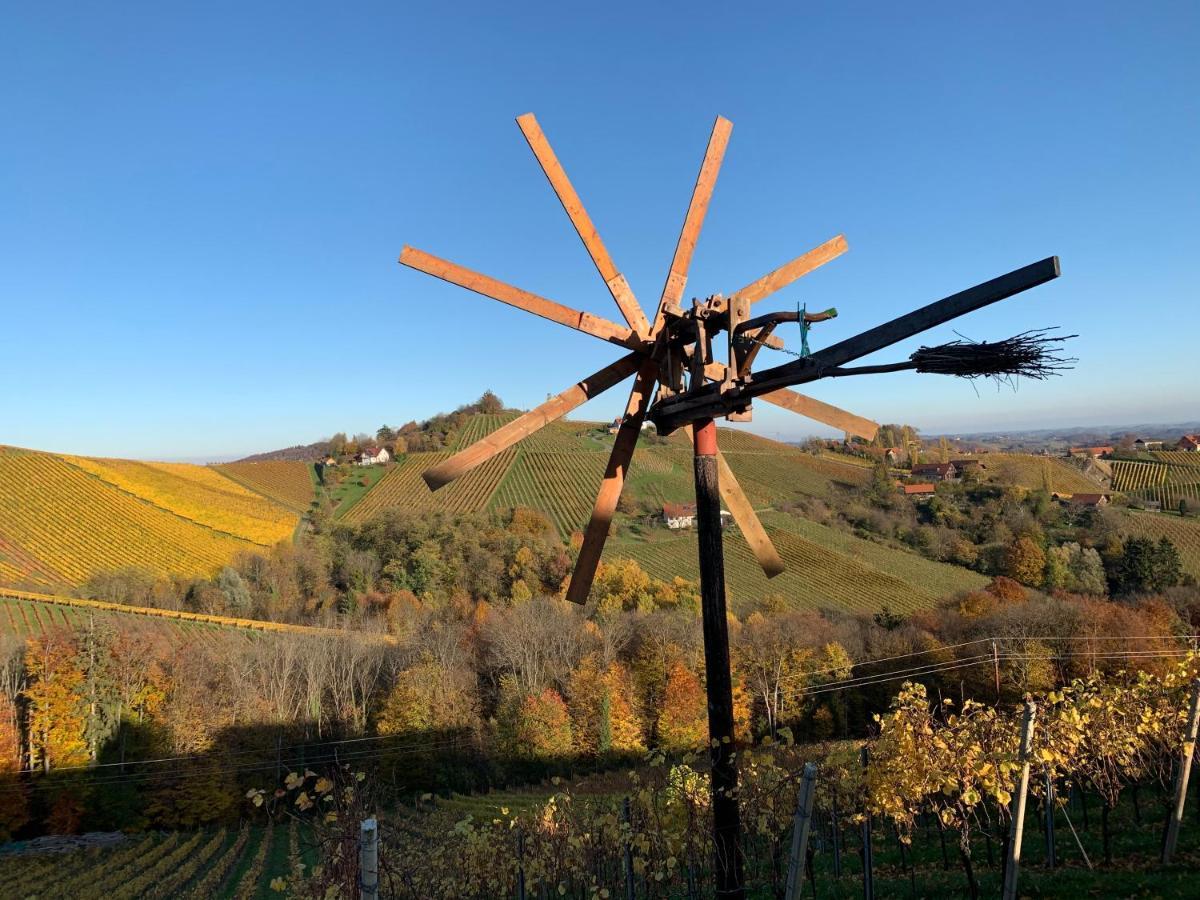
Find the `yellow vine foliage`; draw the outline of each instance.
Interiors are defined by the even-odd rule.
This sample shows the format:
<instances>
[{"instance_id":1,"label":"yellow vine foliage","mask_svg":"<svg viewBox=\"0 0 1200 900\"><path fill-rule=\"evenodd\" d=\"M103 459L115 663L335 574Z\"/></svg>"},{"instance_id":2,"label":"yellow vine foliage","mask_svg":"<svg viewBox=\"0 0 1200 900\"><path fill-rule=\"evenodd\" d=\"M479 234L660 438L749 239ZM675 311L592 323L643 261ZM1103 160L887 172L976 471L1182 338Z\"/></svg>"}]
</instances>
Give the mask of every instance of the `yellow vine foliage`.
<instances>
[{"instance_id":1,"label":"yellow vine foliage","mask_svg":"<svg viewBox=\"0 0 1200 900\"><path fill-rule=\"evenodd\" d=\"M289 538L298 523L297 515L221 474L213 468L195 465L77 457L64 457L68 462L106 482L184 518L244 540L266 546Z\"/></svg>"}]
</instances>

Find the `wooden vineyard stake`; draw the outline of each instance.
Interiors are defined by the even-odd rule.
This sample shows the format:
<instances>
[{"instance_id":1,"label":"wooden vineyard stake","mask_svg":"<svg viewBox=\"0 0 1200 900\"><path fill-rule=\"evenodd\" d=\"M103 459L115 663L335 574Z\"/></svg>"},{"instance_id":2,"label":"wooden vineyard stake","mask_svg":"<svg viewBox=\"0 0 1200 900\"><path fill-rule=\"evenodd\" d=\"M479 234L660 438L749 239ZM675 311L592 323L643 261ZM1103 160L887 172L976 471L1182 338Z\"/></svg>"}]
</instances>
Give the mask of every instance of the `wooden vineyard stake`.
<instances>
[{"instance_id":1,"label":"wooden vineyard stake","mask_svg":"<svg viewBox=\"0 0 1200 900\"><path fill-rule=\"evenodd\" d=\"M378 900L379 894L378 841L378 823L374 817L361 821L359 848L359 880L361 900Z\"/></svg>"},{"instance_id":2,"label":"wooden vineyard stake","mask_svg":"<svg viewBox=\"0 0 1200 900\"><path fill-rule=\"evenodd\" d=\"M633 861L632 847L630 798L624 797L622 804L622 821L626 829L630 833L626 835L626 839L623 845L623 871L626 900L635 900L635 887Z\"/></svg>"},{"instance_id":3,"label":"wooden vineyard stake","mask_svg":"<svg viewBox=\"0 0 1200 900\"><path fill-rule=\"evenodd\" d=\"M1012 801L1012 818L1003 883L1002 900L1015 900L1017 893L1017 885L1030 771L1030 757L1036 709L1035 704L1027 699L1024 709L1019 755L1021 768L1015 795Z\"/></svg>"},{"instance_id":4,"label":"wooden vineyard stake","mask_svg":"<svg viewBox=\"0 0 1200 900\"><path fill-rule=\"evenodd\" d=\"M738 807L721 522L722 500L768 578L782 573L784 563L717 446L715 418L747 421L754 397L866 440L875 439L877 423L789 389L821 379L909 370L969 378L1047 377L1073 362L1053 355L1061 338L1033 331L1000 342L922 347L904 362L851 368L847 364L972 311L1020 293L1059 276L1058 258L1053 256L978 285L810 354L807 348L808 326L833 319L837 310L753 313L753 305L846 253L846 237L839 235L729 294L713 293L684 303L690 268L730 139L732 124L721 116L715 119L653 318L648 318L607 248L535 116L527 113L516 120L540 167L581 240L624 324L563 304L406 245L398 260L404 265L621 348L625 355L422 474L431 491L443 487L632 375L636 375L565 596L570 602L587 603L644 421L653 422L662 436L682 428L693 428L699 554L712 769L714 879L719 897L744 897ZM754 362L763 349L792 353L794 361L760 372L753 371ZM788 323L801 324L801 353L789 351L777 330ZM713 346L723 333L729 342L725 353Z\"/></svg>"},{"instance_id":5,"label":"wooden vineyard stake","mask_svg":"<svg viewBox=\"0 0 1200 900\"><path fill-rule=\"evenodd\" d=\"M1046 863L1048 868L1053 869L1057 867L1055 836L1055 800L1056 792L1053 774L1047 769L1044 774L1045 796L1045 823L1044 828L1046 848Z\"/></svg>"},{"instance_id":6,"label":"wooden vineyard stake","mask_svg":"<svg viewBox=\"0 0 1200 900\"><path fill-rule=\"evenodd\" d=\"M863 892L864 900L874 900L873 865L872 818L864 796L863 819L861 826L861 849L863 876ZM864 745L860 752L860 759L864 777L864 782L869 766L869 749Z\"/></svg>"},{"instance_id":7,"label":"wooden vineyard stake","mask_svg":"<svg viewBox=\"0 0 1200 900\"><path fill-rule=\"evenodd\" d=\"M1200 730L1200 679L1193 683L1186 729L1175 778L1173 799L1164 840L1161 860L1164 865L1170 864L1177 846L1179 833L1182 824L1191 770L1194 758L1195 746Z\"/></svg>"},{"instance_id":8,"label":"wooden vineyard stake","mask_svg":"<svg viewBox=\"0 0 1200 900\"><path fill-rule=\"evenodd\" d=\"M805 765L794 818L789 859L789 867L785 895L786 900L799 900L802 894L803 876L806 863L813 804L815 792L816 764L810 762Z\"/></svg>"}]
</instances>

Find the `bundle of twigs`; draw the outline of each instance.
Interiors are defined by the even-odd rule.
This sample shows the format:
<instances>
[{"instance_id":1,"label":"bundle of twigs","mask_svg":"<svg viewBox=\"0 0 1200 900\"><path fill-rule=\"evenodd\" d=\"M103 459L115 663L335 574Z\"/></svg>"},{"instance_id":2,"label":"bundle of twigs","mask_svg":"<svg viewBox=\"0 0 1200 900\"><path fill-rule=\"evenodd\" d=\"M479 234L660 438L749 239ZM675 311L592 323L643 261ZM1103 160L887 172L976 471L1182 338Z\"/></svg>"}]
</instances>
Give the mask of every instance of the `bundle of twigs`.
<instances>
[{"instance_id":1,"label":"bundle of twigs","mask_svg":"<svg viewBox=\"0 0 1200 900\"><path fill-rule=\"evenodd\" d=\"M909 357L917 372L942 374L971 379L987 377L1005 380L1015 376L1043 380L1073 367L1077 359L1060 355L1062 343L1078 335L1048 336L1053 328L1029 331L1007 339L990 343L961 340L934 347L922 347Z\"/></svg>"}]
</instances>

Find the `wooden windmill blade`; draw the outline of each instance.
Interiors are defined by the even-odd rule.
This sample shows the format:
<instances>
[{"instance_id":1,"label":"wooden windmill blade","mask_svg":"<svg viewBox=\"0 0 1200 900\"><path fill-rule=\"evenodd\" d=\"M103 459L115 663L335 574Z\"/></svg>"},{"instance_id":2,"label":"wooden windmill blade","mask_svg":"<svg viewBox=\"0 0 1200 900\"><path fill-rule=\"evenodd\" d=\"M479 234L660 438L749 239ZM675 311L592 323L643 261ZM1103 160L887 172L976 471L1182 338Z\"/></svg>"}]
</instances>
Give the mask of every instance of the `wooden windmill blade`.
<instances>
[{"instance_id":1,"label":"wooden windmill blade","mask_svg":"<svg viewBox=\"0 0 1200 900\"><path fill-rule=\"evenodd\" d=\"M879 428L878 423L803 394L784 388L763 394L759 398L782 408L830 426L836 429L862 438L869 441L874 440Z\"/></svg>"},{"instance_id":2,"label":"wooden windmill blade","mask_svg":"<svg viewBox=\"0 0 1200 900\"><path fill-rule=\"evenodd\" d=\"M537 160L630 328L642 335L649 333L649 324L642 309L624 277L616 267L591 219L534 115L528 112L516 120Z\"/></svg>"},{"instance_id":3,"label":"wooden windmill blade","mask_svg":"<svg viewBox=\"0 0 1200 900\"><path fill-rule=\"evenodd\" d=\"M406 246L399 257L400 263L480 294L606 341L639 350L643 340L629 328L586 312L579 311L425 252Z\"/></svg>"},{"instance_id":4,"label":"wooden windmill blade","mask_svg":"<svg viewBox=\"0 0 1200 900\"><path fill-rule=\"evenodd\" d=\"M566 595L566 600L579 604L586 603L626 478L657 377L657 362L647 357L639 369L621 425L618 431L583 539Z\"/></svg>"},{"instance_id":5,"label":"wooden windmill blade","mask_svg":"<svg viewBox=\"0 0 1200 900\"><path fill-rule=\"evenodd\" d=\"M657 360L648 356L632 388L624 419L618 433L576 564L567 593L567 600L581 604L586 602L611 524L654 386L659 374ZM651 331L655 335L662 329L666 308L677 306L685 287L692 257L704 220L733 124L718 115L714 124L684 221Z\"/></svg>"},{"instance_id":6,"label":"wooden windmill blade","mask_svg":"<svg viewBox=\"0 0 1200 900\"><path fill-rule=\"evenodd\" d=\"M581 380L569 388L503 426L439 464L424 471L422 477L431 490L435 491L464 475L514 444L535 433L636 372L643 357L641 353L632 353Z\"/></svg>"},{"instance_id":7,"label":"wooden windmill blade","mask_svg":"<svg viewBox=\"0 0 1200 900\"><path fill-rule=\"evenodd\" d=\"M788 389L779 389L762 395L757 399L762 399L775 405L834 428L872 441L880 426L874 421L861 417L835 406ZM721 382L725 375L725 368L718 364L709 364L705 370L705 375L710 381Z\"/></svg>"},{"instance_id":8,"label":"wooden windmill blade","mask_svg":"<svg viewBox=\"0 0 1200 900\"><path fill-rule=\"evenodd\" d=\"M840 234L830 240L790 261L739 290L732 296L747 300L751 304L760 300L780 290L846 252L849 247L844 236Z\"/></svg>"},{"instance_id":9,"label":"wooden windmill blade","mask_svg":"<svg viewBox=\"0 0 1200 900\"><path fill-rule=\"evenodd\" d=\"M655 335L662 327L665 308L678 305L683 295L693 254L707 211L732 130L732 122L718 115L714 124L681 231L660 300L652 330Z\"/></svg>"}]
</instances>

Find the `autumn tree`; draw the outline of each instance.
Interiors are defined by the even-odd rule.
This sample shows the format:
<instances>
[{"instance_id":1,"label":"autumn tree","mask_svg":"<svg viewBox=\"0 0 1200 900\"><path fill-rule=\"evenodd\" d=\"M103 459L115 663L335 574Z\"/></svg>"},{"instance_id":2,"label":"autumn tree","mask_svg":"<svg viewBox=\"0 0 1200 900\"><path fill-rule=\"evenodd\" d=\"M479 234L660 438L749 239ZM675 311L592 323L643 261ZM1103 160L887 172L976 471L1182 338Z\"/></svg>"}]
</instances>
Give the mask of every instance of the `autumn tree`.
<instances>
[{"instance_id":1,"label":"autumn tree","mask_svg":"<svg viewBox=\"0 0 1200 900\"><path fill-rule=\"evenodd\" d=\"M1043 583L1047 557L1041 547L1030 537L1022 536L1015 539L1008 547L1005 556L1005 574L1024 585L1039 586Z\"/></svg>"},{"instance_id":2,"label":"autumn tree","mask_svg":"<svg viewBox=\"0 0 1200 900\"><path fill-rule=\"evenodd\" d=\"M657 734L659 745L668 750L687 750L705 744L707 737L707 708L704 690L698 677L680 660L676 660L668 670L663 695L663 700L657 724Z\"/></svg>"},{"instance_id":3,"label":"autumn tree","mask_svg":"<svg viewBox=\"0 0 1200 900\"><path fill-rule=\"evenodd\" d=\"M78 766L89 762L89 751L87 739L87 705L83 689L85 677L80 665L79 648L73 636L63 631L51 631L28 639L24 665L28 681L24 693L26 707L30 764L48 771L59 766Z\"/></svg>"}]
</instances>

